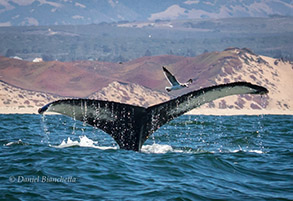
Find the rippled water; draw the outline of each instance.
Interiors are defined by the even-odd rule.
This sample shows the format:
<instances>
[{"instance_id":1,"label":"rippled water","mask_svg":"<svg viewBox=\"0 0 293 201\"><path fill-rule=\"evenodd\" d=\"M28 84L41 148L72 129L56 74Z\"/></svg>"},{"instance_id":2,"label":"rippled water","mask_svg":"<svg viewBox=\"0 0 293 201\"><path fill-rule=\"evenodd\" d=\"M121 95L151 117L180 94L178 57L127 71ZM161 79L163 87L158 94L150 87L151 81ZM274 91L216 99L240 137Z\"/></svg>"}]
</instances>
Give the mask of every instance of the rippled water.
<instances>
[{"instance_id":1,"label":"rippled water","mask_svg":"<svg viewBox=\"0 0 293 201\"><path fill-rule=\"evenodd\" d=\"M149 139L143 147L142 152L120 150L112 139L106 134L101 131L59 115L51 115L43 117L39 115L0 115L0 157L1 161L0 178L0 200L104 200L213 200L293 200L293 116L229 116L225 117L213 116L183 116L162 127Z\"/></svg>"}]
</instances>

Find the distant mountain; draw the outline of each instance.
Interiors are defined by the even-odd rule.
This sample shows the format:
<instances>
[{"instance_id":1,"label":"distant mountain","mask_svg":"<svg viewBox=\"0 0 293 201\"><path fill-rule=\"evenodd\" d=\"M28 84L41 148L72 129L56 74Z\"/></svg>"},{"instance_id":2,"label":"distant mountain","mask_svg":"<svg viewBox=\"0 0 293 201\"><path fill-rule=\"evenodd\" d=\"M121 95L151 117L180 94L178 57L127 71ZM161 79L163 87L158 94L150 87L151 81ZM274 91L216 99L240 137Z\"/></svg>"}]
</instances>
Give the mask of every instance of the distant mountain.
<instances>
[{"instance_id":1,"label":"distant mountain","mask_svg":"<svg viewBox=\"0 0 293 201\"><path fill-rule=\"evenodd\" d=\"M42 57L44 61L56 61L97 60L101 61L118 62L123 62L146 56L164 55L193 56L199 55L205 52L219 51L229 47L246 47L252 50L258 54L278 58L282 57L293 60L293 17L278 17L262 18L249 18L202 19L160 21L150 22L124 22L112 24L106 23L86 25L61 25L39 26L24 26L0 27L0 55L8 57L12 57L17 56L27 61L31 61L37 57Z\"/></svg>"},{"instance_id":2,"label":"distant mountain","mask_svg":"<svg viewBox=\"0 0 293 201\"><path fill-rule=\"evenodd\" d=\"M88 24L106 22L131 21L163 20L178 19L211 18L244 17L266 17L271 15L292 16L293 14L292 0L252 0L248 1L226 0L212 0L208 1L196 0L164 0L160 1L156 0L84 0L20 0L0 0L0 26L50 25L79 24Z\"/></svg>"},{"instance_id":3,"label":"distant mountain","mask_svg":"<svg viewBox=\"0 0 293 201\"><path fill-rule=\"evenodd\" d=\"M234 96L223 98L202 106L208 108L233 109L239 110L244 109L257 110L261 109L293 111L293 93L292 89L293 66L292 62L254 54L249 49L229 48L224 51L218 52L207 53L194 57L187 57L167 55L163 56L153 56L143 57L126 63L120 64L94 61L64 62L43 62L35 63L0 57L0 79L8 85L20 88L33 94L32 91L59 95L59 97L64 96L95 98L144 106L153 105L179 95L208 86L239 81L245 81L260 85L268 88L269 94L263 97L259 96L247 95ZM165 87L169 85L162 71L161 65L166 66L182 82L193 79L193 84L188 88L170 93L165 93ZM4 86L0 91L1 100L5 106L12 104L19 95L11 96L16 90L10 90L8 86ZM28 102L37 98L27 97ZM39 94L38 97L49 97ZM20 105L25 103L21 100Z\"/></svg>"}]
</instances>

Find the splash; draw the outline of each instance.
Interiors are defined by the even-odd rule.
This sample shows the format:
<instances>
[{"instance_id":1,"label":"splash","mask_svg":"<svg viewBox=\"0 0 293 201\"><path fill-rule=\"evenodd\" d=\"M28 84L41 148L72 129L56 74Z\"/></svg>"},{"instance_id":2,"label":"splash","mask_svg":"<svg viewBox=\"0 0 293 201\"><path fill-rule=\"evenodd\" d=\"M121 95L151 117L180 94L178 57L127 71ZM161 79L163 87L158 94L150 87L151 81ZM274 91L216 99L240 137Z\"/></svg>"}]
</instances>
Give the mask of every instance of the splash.
<instances>
[{"instance_id":1,"label":"splash","mask_svg":"<svg viewBox=\"0 0 293 201\"><path fill-rule=\"evenodd\" d=\"M157 144L155 143L151 145L143 145L141 151L141 152L146 153L147 153L164 154L170 152L183 152L182 150L178 150L171 148L173 147L169 145Z\"/></svg>"},{"instance_id":2,"label":"splash","mask_svg":"<svg viewBox=\"0 0 293 201\"><path fill-rule=\"evenodd\" d=\"M234 150L231 150L230 153L236 153L243 152L248 153L246 152L252 153L261 154L265 153L261 150L247 150L238 149Z\"/></svg>"},{"instance_id":3,"label":"splash","mask_svg":"<svg viewBox=\"0 0 293 201\"><path fill-rule=\"evenodd\" d=\"M68 136L67 141L65 140L63 140L61 144L56 146L52 145L50 145L51 147L60 148L64 148L76 146L83 147L87 147L99 149L104 150L113 149L117 149L117 147L113 147L99 146L96 144L99 142L95 141L91 140L92 139L87 138L87 136L79 136L79 142L78 140L74 141L69 137Z\"/></svg>"},{"instance_id":4,"label":"splash","mask_svg":"<svg viewBox=\"0 0 293 201\"><path fill-rule=\"evenodd\" d=\"M207 151L196 149L197 150L189 149L186 150L173 148L172 146L165 144L157 144L155 143L151 145L143 145L141 151L142 153L155 154L177 153L199 154L204 153L208 153L212 154L219 153L236 153L243 152L248 153L246 152L252 153L261 154L265 153L261 150L244 150L241 148L233 150L229 150L225 151L224 150L212 151ZM94 148L102 150L117 150L118 148L119 147L105 146L97 146L98 142L90 139L86 136L79 136L79 141L77 140L72 140L69 136L66 141L64 139L60 145L49 145L49 146L57 148L64 148L77 146L80 147L87 147ZM5 145L8 146L10 145Z\"/></svg>"},{"instance_id":5,"label":"splash","mask_svg":"<svg viewBox=\"0 0 293 201\"><path fill-rule=\"evenodd\" d=\"M27 145L29 144L25 143L20 139L18 141L10 142L6 144L4 144L4 146L8 146L17 145Z\"/></svg>"}]
</instances>

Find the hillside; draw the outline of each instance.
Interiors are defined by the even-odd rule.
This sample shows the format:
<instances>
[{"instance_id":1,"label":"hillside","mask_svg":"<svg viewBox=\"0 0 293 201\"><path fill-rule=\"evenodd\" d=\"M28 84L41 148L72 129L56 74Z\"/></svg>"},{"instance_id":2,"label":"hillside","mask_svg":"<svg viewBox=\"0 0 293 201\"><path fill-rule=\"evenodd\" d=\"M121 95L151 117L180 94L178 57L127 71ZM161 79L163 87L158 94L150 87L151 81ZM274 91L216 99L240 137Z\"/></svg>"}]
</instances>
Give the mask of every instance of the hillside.
<instances>
[{"instance_id":1,"label":"hillside","mask_svg":"<svg viewBox=\"0 0 293 201\"><path fill-rule=\"evenodd\" d=\"M30 91L41 91L45 93L55 94L59 96L82 97L97 98L144 106L146 107L203 87L219 84L237 81L246 81L267 87L270 92L267 96L252 96L248 95L227 97L202 106L202 108L220 109L249 110L259 110L264 109L268 110L293 111L293 91L289 89L293 87L293 66L291 62L280 59L274 59L269 57L257 55L247 49L229 48L224 51L218 52L206 53L196 57L184 57L168 55L143 57L132 61L120 64L94 61L64 62L45 62L35 63L0 57L0 79L6 83ZM176 75L177 79L183 82L191 78L195 81L189 88L169 93L165 93L165 87L169 84L164 76L161 66L165 65L172 73ZM1 92L4 103L6 95L13 92L1 89ZM33 98L27 97L28 101ZM23 104L21 101L19 105Z\"/></svg>"},{"instance_id":2,"label":"hillside","mask_svg":"<svg viewBox=\"0 0 293 201\"><path fill-rule=\"evenodd\" d=\"M235 62L239 62L234 54L230 52L222 52L220 53L215 52L203 54L197 57L185 57L169 55L144 57L128 62L120 64L104 62L94 61L62 62L53 61L51 62L41 62L37 63L22 61L15 59L11 59L0 56L0 79L5 82L14 86L20 86L24 89L37 91L41 91L62 96L85 97L107 86L114 81L130 83L135 83L158 91L165 92L165 87L168 83L162 71L161 66L166 66L177 76L179 80L186 81L191 78L194 79L194 84L188 89L173 93L172 95L176 96L186 92L191 89L193 90L198 88L216 84L215 77L221 70L222 65L226 58L234 57Z\"/></svg>"},{"instance_id":3,"label":"hillside","mask_svg":"<svg viewBox=\"0 0 293 201\"><path fill-rule=\"evenodd\" d=\"M110 75L117 65L98 62L59 62L56 61L35 63L0 57L0 79L14 86L20 86L24 89L36 91L41 91L62 96L84 97L106 86L114 80L114 78L108 77L104 72L108 72Z\"/></svg>"},{"instance_id":4,"label":"hillside","mask_svg":"<svg viewBox=\"0 0 293 201\"><path fill-rule=\"evenodd\" d=\"M49 102L60 99L62 97L52 95L45 93L27 90L22 89L18 87L14 87L8 84L1 81L0 82L0 113L6 113L10 111L18 113L36 113L38 108L42 106L43 106Z\"/></svg>"},{"instance_id":5,"label":"hillside","mask_svg":"<svg viewBox=\"0 0 293 201\"><path fill-rule=\"evenodd\" d=\"M292 88L293 84L293 63L291 62L280 59L275 59L268 57L256 55L248 50L246 49L242 50L237 48L228 49L229 52L233 52L237 55L240 62L238 66L232 67L228 64L233 60L229 59L225 60L224 64L219 75L217 75L215 80L217 84L238 81L245 81L257 84L265 87L269 89L269 95L266 97L247 95L236 96L218 100L209 105L218 105L219 108L231 108L242 109L246 108L255 109L260 109L264 108L270 110L278 109L279 110L288 110L293 111L293 92Z\"/></svg>"},{"instance_id":6,"label":"hillside","mask_svg":"<svg viewBox=\"0 0 293 201\"><path fill-rule=\"evenodd\" d=\"M165 93L160 92L152 90L141 85L132 83L123 83L115 81L107 86L89 96L88 98L93 99L105 100L119 102L134 105L142 106L146 107L170 100L170 96L169 96Z\"/></svg>"},{"instance_id":7,"label":"hillside","mask_svg":"<svg viewBox=\"0 0 293 201\"><path fill-rule=\"evenodd\" d=\"M159 2L155 0L142 0L138 1L130 0L121 0L117 1L109 0L98 0L84 1L72 0L68 1L60 0L24 0L20 1L14 0L0 0L0 26L54 25L71 24L88 24L105 22L130 21L162 20L200 18L216 18L239 17L266 17L272 15L292 16L292 5L287 0L263 0L235 1L231 0L221 1L212 0L208 1L186 0L165 0Z\"/></svg>"}]
</instances>

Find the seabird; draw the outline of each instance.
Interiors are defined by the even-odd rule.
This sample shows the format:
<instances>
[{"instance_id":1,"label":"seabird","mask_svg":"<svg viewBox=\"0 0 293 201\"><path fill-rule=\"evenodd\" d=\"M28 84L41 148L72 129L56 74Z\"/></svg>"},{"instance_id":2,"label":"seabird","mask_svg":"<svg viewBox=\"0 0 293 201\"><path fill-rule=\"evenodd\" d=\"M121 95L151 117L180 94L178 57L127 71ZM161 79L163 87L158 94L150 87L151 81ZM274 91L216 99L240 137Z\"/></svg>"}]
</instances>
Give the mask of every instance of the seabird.
<instances>
[{"instance_id":1,"label":"seabird","mask_svg":"<svg viewBox=\"0 0 293 201\"><path fill-rule=\"evenodd\" d=\"M188 85L192 83L192 79L189 79L186 83L182 83L178 82L174 75L169 72L164 66L162 66L164 73L165 76L171 85L171 87L167 87L164 89L168 92L173 91L171 90L176 90L181 89L187 87L188 89Z\"/></svg>"}]
</instances>

